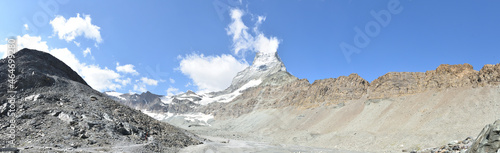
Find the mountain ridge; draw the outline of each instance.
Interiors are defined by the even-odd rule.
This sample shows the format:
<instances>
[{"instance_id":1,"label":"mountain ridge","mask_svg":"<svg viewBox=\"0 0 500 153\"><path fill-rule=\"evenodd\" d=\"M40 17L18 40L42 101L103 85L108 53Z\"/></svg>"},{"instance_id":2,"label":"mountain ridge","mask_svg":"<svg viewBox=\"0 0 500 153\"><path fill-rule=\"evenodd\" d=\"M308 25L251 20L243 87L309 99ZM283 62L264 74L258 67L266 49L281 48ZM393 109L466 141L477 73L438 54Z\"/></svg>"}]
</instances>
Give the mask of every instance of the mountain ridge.
<instances>
[{"instance_id":1,"label":"mountain ridge","mask_svg":"<svg viewBox=\"0 0 500 153\"><path fill-rule=\"evenodd\" d=\"M279 108L291 106L296 107L312 108L327 105L337 105L342 106L345 102L362 98L373 99L382 99L420 93L431 90L441 90L449 88L464 87L475 87L489 85L489 84L496 85L500 82L500 64L493 65L487 64L479 71L474 70L470 64L459 64L455 65L443 64L439 65L436 69L423 72L389 72L379 77L371 82L367 81L355 73L345 76L316 80L312 84L306 79L300 79L288 73L277 52L273 54L258 53L255 58L251 66L240 72L234 78L231 85L227 89L207 95L198 95L198 99L194 100L180 96L174 96L174 98L183 99L183 103L190 102L195 103L216 97L222 97L236 91L246 83L259 78L262 82L257 85L240 91L240 93L229 99L223 99L219 102L216 98L212 101L202 103L200 108L190 110L214 115L216 117L236 117L254 110L264 108Z\"/></svg>"}]
</instances>

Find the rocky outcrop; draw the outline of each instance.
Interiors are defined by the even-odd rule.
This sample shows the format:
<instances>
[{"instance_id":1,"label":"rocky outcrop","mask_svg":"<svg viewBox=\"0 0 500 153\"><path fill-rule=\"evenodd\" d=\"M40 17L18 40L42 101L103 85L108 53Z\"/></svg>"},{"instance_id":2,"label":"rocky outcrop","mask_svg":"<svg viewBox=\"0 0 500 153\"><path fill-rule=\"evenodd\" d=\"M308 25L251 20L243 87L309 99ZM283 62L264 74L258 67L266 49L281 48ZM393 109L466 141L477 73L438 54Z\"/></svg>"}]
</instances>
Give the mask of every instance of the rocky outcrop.
<instances>
[{"instance_id":1,"label":"rocky outcrop","mask_svg":"<svg viewBox=\"0 0 500 153\"><path fill-rule=\"evenodd\" d=\"M476 139L476 140L472 145L467 152L468 153L497 153L500 149L500 120L496 120L493 124L488 124L490 125L485 126Z\"/></svg>"},{"instance_id":2,"label":"rocky outcrop","mask_svg":"<svg viewBox=\"0 0 500 153\"><path fill-rule=\"evenodd\" d=\"M424 72L391 72L384 75L373 81L370 85L368 98L372 99L393 97L424 92L430 90L439 90L448 88L465 87L474 87L487 85L498 81L500 76L499 73L500 72L498 63L496 66L491 65L487 65L479 72L474 70L470 64L462 64L454 65L442 64L435 70Z\"/></svg>"},{"instance_id":3,"label":"rocky outcrop","mask_svg":"<svg viewBox=\"0 0 500 153\"><path fill-rule=\"evenodd\" d=\"M496 85L500 84L500 64L493 65L489 64L487 64L480 70L478 76L478 80L479 84L483 85L490 84Z\"/></svg>"}]
</instances>

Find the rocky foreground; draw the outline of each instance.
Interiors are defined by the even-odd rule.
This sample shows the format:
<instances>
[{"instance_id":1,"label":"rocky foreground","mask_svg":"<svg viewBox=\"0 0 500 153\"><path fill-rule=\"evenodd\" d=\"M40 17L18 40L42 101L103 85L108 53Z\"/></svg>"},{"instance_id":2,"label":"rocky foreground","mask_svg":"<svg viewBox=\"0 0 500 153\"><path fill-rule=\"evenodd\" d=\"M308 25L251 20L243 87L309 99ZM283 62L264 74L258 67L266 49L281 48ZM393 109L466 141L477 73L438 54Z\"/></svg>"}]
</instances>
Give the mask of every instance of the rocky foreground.
<instances>
[{"instance_id":1,"label":"rocky foreground","mask_svg":"<svg viewBox=\"0 0 500 153\"><path fill-rule=\"evenodd\" d=\"M15 98L17 102L15 106L15 115L8 115L10 106L7 98L11 96L6 92L8 87L7 78L7 59L0 60L0 117L0 141L3 146L17 147L24 152L45 152L49 151L64 152L68 151L75 152L174 152L183 147L200 144L198 137L191 133L168 124L156 120L140 112L113 100L88 86L86 82L65 64L49 54L35 50L23 49L15 54L17 83ZM7 144L11 139L4 136L10 133L11 129L15 129L15 138L14 145Z\"/></svg>"}]
</instances>

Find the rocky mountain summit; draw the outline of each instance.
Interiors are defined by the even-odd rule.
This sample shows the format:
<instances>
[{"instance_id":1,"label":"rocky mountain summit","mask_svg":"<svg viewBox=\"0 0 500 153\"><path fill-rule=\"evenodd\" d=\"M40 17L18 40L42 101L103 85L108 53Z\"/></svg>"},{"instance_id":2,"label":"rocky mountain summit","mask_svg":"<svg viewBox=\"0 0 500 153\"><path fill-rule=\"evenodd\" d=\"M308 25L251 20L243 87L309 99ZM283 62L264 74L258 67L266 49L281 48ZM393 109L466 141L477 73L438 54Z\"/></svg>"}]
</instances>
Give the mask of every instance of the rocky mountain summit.
<instances>
[{"instance_id":1,"label":"rocky mountain summit","mask_svg":"<svg viewBox=\"0 0 500 153\"><path fill-rule=\"evenodd\" d=\"M24 152L63 152L67 151L74 152L174 152L179 148L191 145L199 144L198 137L186 131L156 120L138 111L119 103L105 95L93 89L75 72L61 61L47 53L28 49L22 49L15 54L17 83L15 98L17 102L15 115L8 117L8 109L12 106L8 105L7 80L7 59L0 60L0 91L0 117L0 134L4 135L11 131L8 127L15 127L15 142L14 146L20 148ZM10 140L6 137L1 137L2 144Z\"/></svg>"},{"instance_id":2,"label":"rocky mountain summit","mask_svg":"<svg viewBox=\"0 0 500 153\"><path fill-rule=\"evenodd\" d=\"M286 68L284 64L279 57L277 52L273 53L266 53L261 52L257 53L251 66L248 67L242 71L237 73L237 74L233 79L231 85L226 89L220 92L216 92L215 95L226 94L233 92L238 89L252 80L257 80L261 79L262 80L271 75L280 72L286 72Z\"/></svg>"}]
</instances>

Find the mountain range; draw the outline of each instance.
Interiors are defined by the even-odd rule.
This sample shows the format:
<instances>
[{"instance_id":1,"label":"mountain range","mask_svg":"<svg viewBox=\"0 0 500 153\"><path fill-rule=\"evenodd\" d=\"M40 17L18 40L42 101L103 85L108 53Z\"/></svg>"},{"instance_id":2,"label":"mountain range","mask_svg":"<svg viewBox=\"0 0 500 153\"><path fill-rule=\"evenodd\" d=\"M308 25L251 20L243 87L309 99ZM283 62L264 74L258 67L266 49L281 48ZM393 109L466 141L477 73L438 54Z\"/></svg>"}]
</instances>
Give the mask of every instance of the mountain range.
<instances>
[{"instance_id":1,"label":"mountain range","mask_svg":"<svg viewBox=\"0 0 500 153\"><path fill-rule=\"evenodd\" d=\"M356 74L314 81L311 85L307 79L300 79L288 73L277 53L257 53L252 65L237 74L228 88L224 90L210 93L197 93L190 91L172 96L159 95L148 92L139 94L129 93L124 94L112 91L102 93L93 89L74 71L61 61L47 53L29 49L22 49L15 54L17 87L15 95L17 112L13 116L9 114L9 106L8 99L12 93L0 92L0 134L5 135L10 132L9 127L15 127L15 147L25 152L69 151L74 152L203 152L209 150L225 149L233 152L243 146L244 142L264 142L278 146L296 151L311 150L320 148L367 152L390 152L411 151L420 152L469 150L469 152L489 152L498 150L498 121L500 105L500 64L486 65L478 72L469 64L450 65L446 64L440 65L434 70L423 72L389 72L370 83ZM9 86L7 73L0 73L0 91L7 91ZM0 72L8 72L8 59L0 59ZM2 137L3 146L9 141L9 137ZM476 141L473 137L484 127ZM215 143L208 139L226 139ZM293 149L295 146L308 147L305 149ZM221 144L236 145L223 148ZM463 141L450 142L467 138Z\"/></svg>"},{"instance_id":2,"label":"mountain range","mask_svg":"<svg viewBox=\"0 0 500 153\"><path fill-rule=\"evenodd\" d=\"M423 72L390 72L370 82L354 73L347 76L317 80L311 84L307 79L300 79L288 73L277 53L270 54L257 53L252 65L237 74L228 88L217 92L198 94L192 91L172 96L155 95L155 99L147 99L151 93L134 94L138 99L131 100L129 94L115 94L105 93L127 105L140 110L157 119L184 128L204 127L239 133L252 133L264 137L271 142L331 148L331 143L335 143L338 148L350 150L384 152L403 149L428 148L453 140L459 140L474 135L484 125L496 120L495 117L500 117L496 112L500 107L497 102L500 97L500 64L486 65L478 72L469 64L450 65L446 64L439 65L436 69Z\"/></svg>"}]
</instances>

